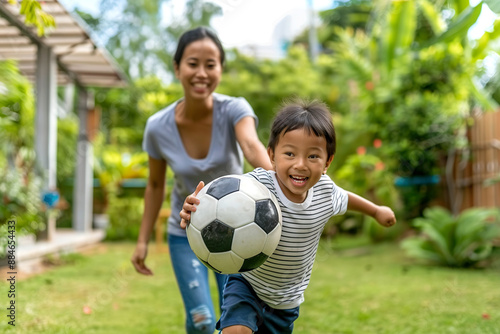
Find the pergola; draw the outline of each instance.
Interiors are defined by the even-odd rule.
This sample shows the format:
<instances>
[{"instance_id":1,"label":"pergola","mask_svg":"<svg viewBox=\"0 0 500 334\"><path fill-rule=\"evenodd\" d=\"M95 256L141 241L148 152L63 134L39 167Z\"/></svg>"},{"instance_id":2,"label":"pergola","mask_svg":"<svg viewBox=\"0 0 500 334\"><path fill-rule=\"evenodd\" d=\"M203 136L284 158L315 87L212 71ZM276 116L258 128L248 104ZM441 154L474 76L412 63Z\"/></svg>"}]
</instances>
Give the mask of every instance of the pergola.
<instances>
[{"instance_id":1,"label":"pergola","mask_svg":"<svg viewBox=\"0 0 500 334\"><path fill-rule=\"evenodd\" d=\"M93 148L88 136L87 124L89 111L93 106L93 98L86 88L94 86L113 87L126 85L125 76L108 55L106 50L97 46L86 31L86 26L79 18L72 15L56 0L40 1L43 10L54 17L57 26L44 37L38 36L36 29L25 25L23 16L19 14L20 5L11 5L5 0L0 0L0 60L12 59L17 61L20 71L34 83L36 91L36 103L35 148L38 164L46 174L47 179L45 186L47 191L56 189L57 111L57 86L75 86L78 90L78 103L79 129L75 180L73 202L73 229L84 232L92 230L92 186L93 182L92 165ZM48 239L55 230L55 222L48 221Z\"/></svg>"}]
</instances>

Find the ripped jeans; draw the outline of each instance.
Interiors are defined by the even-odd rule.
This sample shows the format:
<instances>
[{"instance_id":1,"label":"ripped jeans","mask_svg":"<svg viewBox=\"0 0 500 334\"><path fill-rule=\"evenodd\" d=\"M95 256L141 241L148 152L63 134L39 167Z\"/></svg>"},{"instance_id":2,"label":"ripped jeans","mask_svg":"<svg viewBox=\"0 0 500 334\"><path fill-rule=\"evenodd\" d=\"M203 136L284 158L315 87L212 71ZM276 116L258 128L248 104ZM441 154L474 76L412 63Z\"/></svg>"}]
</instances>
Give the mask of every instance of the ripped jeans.
<instances>
[{"instance_id":1,"label":"ripped jeans","mask_svg":"<svg viewBox=\"0 0 500 334\"><path fill-rule=\"evenodd\" d=\"M187 237L177 236L168 234L168 244L172 263L178 284L184 303L186 315L186 332L189 334L213 333L217 321L208 281L208 274L209 270L199 261L191 249L188 242ZM219 309L221 305L223 288L228 276L214 273L218 287L219 297Z\"/></svg>"}]
</instances>

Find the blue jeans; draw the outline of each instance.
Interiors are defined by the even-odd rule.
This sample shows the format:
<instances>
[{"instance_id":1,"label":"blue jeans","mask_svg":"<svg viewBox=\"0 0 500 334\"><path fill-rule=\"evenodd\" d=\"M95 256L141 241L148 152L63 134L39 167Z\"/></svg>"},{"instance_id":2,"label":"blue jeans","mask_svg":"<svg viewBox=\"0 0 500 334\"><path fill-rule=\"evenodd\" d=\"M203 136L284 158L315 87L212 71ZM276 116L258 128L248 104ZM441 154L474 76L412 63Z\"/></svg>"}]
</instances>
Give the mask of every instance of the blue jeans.
<instances>
[{"instance_id":1,"label":"blue jeans","mask_svg":"<svg viewBox=\"0 0 500 334\"><path fill-rule=\"evenodd\" d=\"M208 270L197 258L191 249L188 242L187 237L177 236L168 234L168 244L170 252L171 260L181 294L184 302L186 317L185 327L188 334L198 334L207 333L212 334L215 328L216 318L213 302L210 294L210 290L208 280ZM222 294L227 275L223 275L214 273L218 287L219 297L219 309L222 301Z\"/></svg>"}]
</instances>

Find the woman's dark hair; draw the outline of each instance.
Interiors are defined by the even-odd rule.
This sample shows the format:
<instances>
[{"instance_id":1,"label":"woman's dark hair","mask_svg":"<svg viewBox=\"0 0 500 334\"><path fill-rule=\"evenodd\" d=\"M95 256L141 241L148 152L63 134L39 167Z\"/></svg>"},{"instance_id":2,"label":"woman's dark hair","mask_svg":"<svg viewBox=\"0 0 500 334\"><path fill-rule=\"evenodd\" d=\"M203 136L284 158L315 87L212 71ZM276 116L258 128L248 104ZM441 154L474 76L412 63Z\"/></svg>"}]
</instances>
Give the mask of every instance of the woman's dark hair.
<instances>
[{"instance_id":1,"label":"woman's dark hair","mask_svg":"<svg viewBox=\"0 0 500 334\"><path fill-rule=\"evenodd\" d=\"M211 39L215 44L219 50L220 54L220 59L221 65L224 65L225 57L225 53L221 43L218 37L215 32L210 29L206 27L200 27L184 32L180 38L178 42L177 49L174 55L174 64L179 65L185 49L187 46L193 42L207 38Z\"/></svg>"},{"instance_id":2,"label":"woman's dark hair","mask_svg":"<svg viewBox=\"0 0 500 334\"><path fill-rule=\"evenodd\" d=\"M329 109L324 103L317 100L309 101L296 98L284 102L274 119L271 128L271 132L268 144L268 147L274 151L281 135L293 130L300 129L306 129L309 134L313 133L326 139L328 159L336 153L336 136L331 114Z\"/></svg>"}]
</instances>

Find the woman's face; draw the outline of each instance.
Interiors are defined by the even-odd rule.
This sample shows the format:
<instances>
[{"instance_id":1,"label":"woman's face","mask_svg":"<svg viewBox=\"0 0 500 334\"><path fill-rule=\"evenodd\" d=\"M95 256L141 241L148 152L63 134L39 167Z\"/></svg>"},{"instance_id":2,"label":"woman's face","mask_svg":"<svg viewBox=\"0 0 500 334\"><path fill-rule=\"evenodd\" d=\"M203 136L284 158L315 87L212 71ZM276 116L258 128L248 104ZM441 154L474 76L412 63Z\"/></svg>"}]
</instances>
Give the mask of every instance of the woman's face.
<instances>
[{"instance_id":1,"label":"woman's face","mask_svg":"<svg viewBox=\"0 0 500 334\"><path fill-rule=\"evenodd\" d=\"M209 38L205 38L193 42L186 46L179 64L175 64L175 74L183 86L185 98L199 100L207 99L216 88L220 81L222 73L222 65L220 60L221 56L218 48L214 42Z\"/></svg>"}]
</instances>

